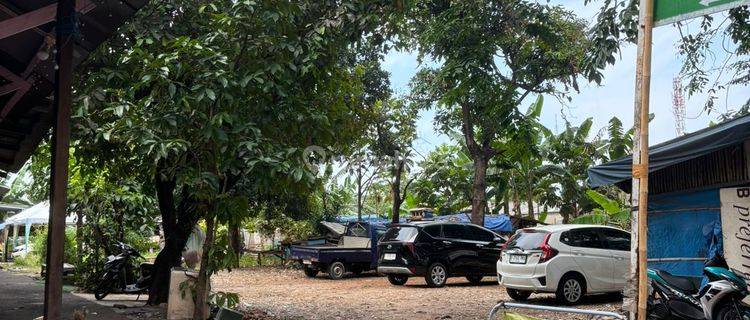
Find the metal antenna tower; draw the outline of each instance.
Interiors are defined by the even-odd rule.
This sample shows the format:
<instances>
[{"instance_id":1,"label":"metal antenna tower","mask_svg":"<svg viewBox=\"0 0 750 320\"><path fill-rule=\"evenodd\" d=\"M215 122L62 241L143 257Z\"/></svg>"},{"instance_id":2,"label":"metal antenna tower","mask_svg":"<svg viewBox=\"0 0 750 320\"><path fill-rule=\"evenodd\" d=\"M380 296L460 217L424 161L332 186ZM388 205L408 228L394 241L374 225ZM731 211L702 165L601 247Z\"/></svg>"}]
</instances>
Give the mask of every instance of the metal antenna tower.
<instances>
[{"instance_id":1,"label":"metal antenna tower","mask_svg":"<svg viewBox=\"0 0 750 320\"><path fill-rule=\"evenodd\" d=\"M682 136L685 132L685 120L686 112L684 99L683 94L683 88L679 77L675 77L673 80L673 105L672 112L675 118L675 124L677 136Z\"/></svg>"}]
</instances>

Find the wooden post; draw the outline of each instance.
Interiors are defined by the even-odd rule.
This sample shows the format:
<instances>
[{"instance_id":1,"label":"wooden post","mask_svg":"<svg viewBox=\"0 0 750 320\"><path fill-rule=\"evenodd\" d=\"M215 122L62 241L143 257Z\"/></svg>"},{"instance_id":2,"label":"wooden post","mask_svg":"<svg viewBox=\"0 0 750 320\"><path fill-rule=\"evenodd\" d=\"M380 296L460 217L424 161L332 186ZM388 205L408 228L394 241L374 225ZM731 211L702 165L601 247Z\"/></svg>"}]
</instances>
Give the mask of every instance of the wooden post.
<instances>
[{"instance_id":1,"label":"wooden post","mask_svg":"<svg viewBox=\"0 0 750 320\"><path fill-rule=\"evenodd\" d=\"M61 319L62 295L62 284L64 241L67 195L68 170L70 130L70 121L72 98L72 65L73 51L75 44L74 34L75 28L75 0L59 0L57 8L56 63L57 68L55 78L55 122L51 142L50 210L50 215L47 242L47 254L46 258L47 270L45 282L44 319Z\"/></svg>"},{"instance_id":2,"label":"wooden post","mask_svg":"<svg viewBox=\"0 0 750 320\"><path fill-rule=\"evenodd\" d=\"M633 244L637 250L637 269L631 266L631 272L637 271L637 308L631 308L631 319L633 318L632 309L636 309L635 314L638 320L646 320L647 293L647 239L648 171L649 163L648 154L649 150L648 143L650 83L652 44L653 14L653 0L640 0L640 6L636 77L635 101L633 163L632 173L633 177L632 183L632 196L633 206L638 208L633 231Z\"/></svg>"}]
</instances>

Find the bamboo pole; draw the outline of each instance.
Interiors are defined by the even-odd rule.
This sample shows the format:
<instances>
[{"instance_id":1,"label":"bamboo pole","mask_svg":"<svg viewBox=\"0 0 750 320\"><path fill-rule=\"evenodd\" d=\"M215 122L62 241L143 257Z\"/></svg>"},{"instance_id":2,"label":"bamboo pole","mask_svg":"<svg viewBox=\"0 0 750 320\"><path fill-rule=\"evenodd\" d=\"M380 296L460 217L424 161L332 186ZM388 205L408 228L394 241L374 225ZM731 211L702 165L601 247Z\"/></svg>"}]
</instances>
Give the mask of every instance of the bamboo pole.
<instances>
[{"instance_id":1,"label":"bamboo pole","mask_svg":"<svg viewBox=\"0 0 750 320\"><path fill-rule=\"evenodd\" d=\"M648 143L651 63L652 47L653 12L653 0L640 0L637 67L636 72L635 107L634 123L635 127L633 155L633 186L632 195L633 205L638 207L634 237L637 253L637 304L636 315L638 320L646 320L647 312L647 236L648 228L647 223L649 148ZM631 267L631 272L636 271Z\"/></svg>"}]
</instances>

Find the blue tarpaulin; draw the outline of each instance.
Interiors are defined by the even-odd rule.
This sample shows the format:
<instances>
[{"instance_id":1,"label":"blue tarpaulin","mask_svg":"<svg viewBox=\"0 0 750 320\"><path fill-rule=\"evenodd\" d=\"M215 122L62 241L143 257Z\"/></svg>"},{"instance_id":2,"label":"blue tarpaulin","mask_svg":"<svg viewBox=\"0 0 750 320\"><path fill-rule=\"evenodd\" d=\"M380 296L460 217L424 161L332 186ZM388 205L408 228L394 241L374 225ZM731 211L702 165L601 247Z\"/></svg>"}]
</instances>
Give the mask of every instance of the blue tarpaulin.
<instances>
[{"instance_id":1,"label":"blue tarpaulin","mask_svg":"<svg viewBox=\"0 0 750 320\"><path fill-rule=\"evenodd\" d=\"M513 228L510 219L507 215L485 215L484 227L498 233L506 233L513 232ZM447 221L465 223L470 223L470 216L465 213L459 213L457 214L433 216L431 220L438 221ZM391 219L384 218L380 218L373 216L362 216L362 222L389 224ZM343 216L336 218L336 222L345 223L357 221L357 216ZM406 223L407 219L401 218L399 223Z\"/></svg>"},{"instance_id":2,"label":"blue tarpaulin","mask_svg":"<svg viewBox=\"0 0 750 320\"><path fill-rule=\"evenodd\" d=\"M695 258L700 261L658 262L649 262L649 267L668 271L678 275L702 276L703 260L722 250L721 236L720 202L718 189L674 194L655 195L649 197L648 234L648 258Z\"/></svg>"},{"instance_id":3,"label":"blue tarpaulin","mask_svg":"<svg viewBox=\"0 0 750 320\"><path fill-rule=\"evenodd\" d=\"M502 232L505 233L513 232L513 227L511 223L510 218L506 215L485 215L484 222L484 227L498 233ZM470 223L470 218L469 214L463 213L458 213L458 214L435 216L434 219L436 221L448 221L457 222Z\"/></svg>"}]
</instances>

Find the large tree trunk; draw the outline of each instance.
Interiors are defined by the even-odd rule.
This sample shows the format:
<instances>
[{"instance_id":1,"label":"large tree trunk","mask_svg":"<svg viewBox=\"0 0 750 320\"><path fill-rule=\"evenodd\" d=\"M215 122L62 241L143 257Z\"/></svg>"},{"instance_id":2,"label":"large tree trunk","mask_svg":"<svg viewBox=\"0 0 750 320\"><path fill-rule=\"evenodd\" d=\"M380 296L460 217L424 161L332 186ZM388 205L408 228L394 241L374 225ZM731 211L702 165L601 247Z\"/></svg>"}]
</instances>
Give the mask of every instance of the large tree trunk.
<instances>
[{"instance_id":1,"label":"large tree trunk","mask_svg":"<svg viewBox=\"0 0 750 320\"><path fill-rule=\"evenodd\" d=\"M206 219L206 238L203 247L203 253L200 265L200 269L196 283L196 290L195 305L193 319L196 320L206 320L204 315L208 314L207 306L207 302L210 284L210 275L208 271L209 267L210 253L211 247L213 246L215 234L215 226L216 218L212 216Z\"/></svg>"},{"instance_id":2,"label":"large tree trunk","mask_svg":"<svg viewBox=\"0 0 750 320\"><path fill-rule=\"evenodd\" d=\"M473 167L474 169L474 174L472 190L472 204L471 223L478 225L483 225L484 219L484 210L486 206L486 175L488 163L488 159L483 156L476 156L475 154Z\"/></svg>"},{"instance_id":3,"label":"large tree trunk","mask_svg":"<svg viewBox=\"0 0 750 320\"><path fill-rule=\"evenodd\" d=\"M196 209L194 200L189 194L187 187L183 187L181 201L176 211L174 193L176 186L175 179L166 179L161 176L161 172L157 171L155 181L158 203L162 219L162 225L165 241L164 248L160 251L155 260L153 281L149 290L149 298L147 303L152 306L167 302L169 290L169 283L171 268L180 265L182 252L193 228L199 219L199 215Z\"/></svg>"}]
</instances>

